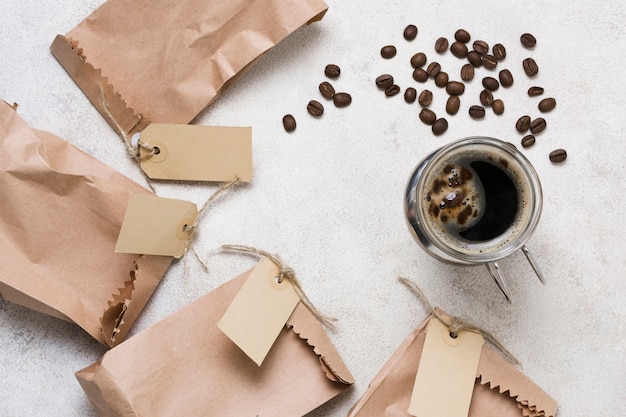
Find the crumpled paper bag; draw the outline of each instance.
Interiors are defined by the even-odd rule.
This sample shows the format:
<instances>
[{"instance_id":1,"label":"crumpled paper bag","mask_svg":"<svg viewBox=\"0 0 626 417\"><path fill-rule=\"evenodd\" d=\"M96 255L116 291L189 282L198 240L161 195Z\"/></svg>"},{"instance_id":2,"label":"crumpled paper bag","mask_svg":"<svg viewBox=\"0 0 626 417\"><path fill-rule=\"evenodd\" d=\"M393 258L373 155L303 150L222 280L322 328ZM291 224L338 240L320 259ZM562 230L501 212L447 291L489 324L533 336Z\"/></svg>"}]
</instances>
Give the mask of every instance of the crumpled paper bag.
<instances>
[{"instance_id":1,"label":"crumpled paper bag","mask_svg":"<svg viewBox=\"0 0 626 417\"><path fill-rule=\"evenodd\" d=\"M150 193L126 177L53 134L31 128L17 114L14 107L0 100L0 257L0 294L7 300L50 315L76 323L101 343L112 347L124 338L171 263L171 257L133 255L113 253L130 193Z\"/></svg>"},{"instance_id":2,"label":"crumpled paper bag","mask_svg":"<svg viewBox=\"0 0 626 417\"><path fill-rule=\"evenodd\" d=\"M323 0L233 0L229 1L211 0L108 0L65 36L58 35L50 48L53 54L91 101L118 133L122 132L129 137L145 128L150 122L163 123L188 123L264 54L292 32L304 25L321 19L328 7Z\"/></svg>"},{"instance_id":3,"label":"crumpled paper bag","mask_svg":"<svg viewBox=\"0 0 626 417\"><path fill-rule=\"evenodd\" d=\"M557 402L505 359L485 344L482 350L468 416L473 417L553 417L557 409ZM371 382L367 390L349 412L347 417L411 417L407 412L426 334L426 328L433 315L429 315L408 337L395 352Z\"/></svg>"},{"instance_id":4,"label":"crumpled paper bag","mask_svg":"<svg viewBox=\"0 0 626 417\"><path fill-rule=\"evenodd\" d=\"M156 324L139 333L105 354L100 361L76 373L82 387L102 417L178 416L195 417L213 416L228 417L293 417L302 416L347 389L353 382L352 376L318 321L303 303L299 302L262 365L258 366L226 336L219 330L217 324L252 270L250 270L212 291Z\"/></svg>"}]
</instances>

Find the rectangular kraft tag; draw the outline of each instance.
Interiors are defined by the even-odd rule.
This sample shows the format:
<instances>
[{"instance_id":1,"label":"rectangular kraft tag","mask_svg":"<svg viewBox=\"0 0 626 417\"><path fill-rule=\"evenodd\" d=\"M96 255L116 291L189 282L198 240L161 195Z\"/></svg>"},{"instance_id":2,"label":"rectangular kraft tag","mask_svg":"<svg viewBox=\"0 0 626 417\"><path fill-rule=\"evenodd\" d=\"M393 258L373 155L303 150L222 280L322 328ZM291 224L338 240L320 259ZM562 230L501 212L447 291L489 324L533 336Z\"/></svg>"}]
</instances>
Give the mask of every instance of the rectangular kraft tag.
<instances>
[{"instance_id":1,"label":"rectangular kraft tag","mask_svg":"<svg viewBox=\"0 0 626 417\"><path fill-rule=\"evenodd\" d=\"M285 279L279 283L277 279L280 269L270 260L264 257L251 273L239 292L229 306L224 315L218 323L218 328L258 365L261 365L281 331L300 299L289 280Z\"/></svg>"},{"instance_id":2,"label":"rectangular kraft tag","mask_svg":"<svg viewBox=\"0 0 626 417\"><path fill-rule=\"evenodd\" d=\"M416 417L467 417L474 387L479 362L484 341L482 336L472 332L460 331L454 339L448 329L441 321L433 317L430 321L426 330L426 335L410 402L407 412Z\"/></svg>"},{"instance_id":3,"label":"rectangular kraft tag","mask_svg":"<svg viewBox=\"0 0 626 417\"><path fill-rule=\"evenodd\" d=\"M179 258L184 254L191 232L185 226L192 226L199 213L196 205L188 201L164 198L152 195L132 194L129 199L124 218L114 252L152 255L171 256Z\"/></svg>"},{"instance_id":4,"label":"rectangular kraft tag","mask_svg":"<svg viewBox=\"0 0 626 417\"><path fill-rule=\"evenodd\" d=\"M141 148L142 159L140 165L142 170L152 179L201 181L213 181L217 182L230 181L238 177L241 182L250 182L252 178L252 143L250 127L224 127L176 124L160 124L152 123L139 134L139 140L144 144L152 146L158 153L150 155L151 151L145 147Z\"/></svg>"}]
</instances>

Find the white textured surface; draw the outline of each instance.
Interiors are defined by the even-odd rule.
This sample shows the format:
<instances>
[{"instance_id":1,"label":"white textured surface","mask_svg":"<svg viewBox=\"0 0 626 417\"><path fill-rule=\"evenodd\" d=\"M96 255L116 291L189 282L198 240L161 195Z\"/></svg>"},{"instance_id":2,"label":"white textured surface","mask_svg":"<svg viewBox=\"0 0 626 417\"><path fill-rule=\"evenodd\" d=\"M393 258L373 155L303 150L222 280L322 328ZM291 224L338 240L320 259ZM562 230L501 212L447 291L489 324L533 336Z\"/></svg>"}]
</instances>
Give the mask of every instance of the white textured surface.
<instances>
[{"instance_id":1,"label":"white textured surface","mask_svg":"<svg viewBox=\"0 0 626 417\"><path fill-rule=\"evenodd\" d=\"M596 3L579 0L568 2L484 2L348 1L327 0L331 8L322 22L298 31L272 51L195 121L200 124L253 126L255 181L221 198L205 215L196 248L210 264L210 273L203 273L191 257L172 266L133 331L138 332L253 265L254 261L246 256L208 254L223 243L241 243L276 252L298 272L307 293L319 309L340 319L338 330L330 335L358 382L351 391L310 414L314 417L341 417L366 389L368 383L426 311L396 278L404 274L419 283L432 303L490 329L524 363L524 372L559 402L559 417L626 415L625 246L622 239L626 231L625 140L626 82L622 72L626 51L626 4L618 0ZM513 123L522 114L538 115L535 102L526 96L526 88L537 83L559 102L556 109L545 116L549 124L534 147L524 151L541 176L545 197L543 217L535 234L528 243L549 282L542 287L520 254L503 261L515 303L507 304L483 268L464 268L442 264L420 250L404 224L402 201L405 183L415 164L430 151L459 137L481 134L520 143ZM0 20L0 98L20 104L19 113L31 126L56 133L139 182L143 179L135 164L125 157L122 143L47 50L56 33L66 33L100 4L100 0L4 0ZM72 373L99 359L105 349L74 325L0 301L0 416L96 416ZM473 121L467 114L468 105L476 103L484 68L467 87L459 114L449 118L450 130L436 138L417 118L419 106L405 104L401 96L386 98L374 85L375 76L390 71L403 88L413 84L408 59L415 52L424 51L456 79L461 62L450 55L438 56L432 49L437 36L451 37L462 26L475 38L506 45L508 54L505 64L517 79L511 89L496 92L506 104L506 114ZM304 110L309 99L321 99L317 90L327 63L339 64L343 72L334 87L352 94L354 104L341 110L328 103L322 119L313 119ZM159 195L202 203L216 189L216 185L156 184ZM521 60L528 55L537 59L541 73L531 82L521 71ZM546 155L558 146L569 150L566 163L551 165ZM525 51L518 42L523 32L533 32L539 43L533 51ZM281 117L292 112L298 120L298 129L291 135L282 130ZM388 62L379 56L380 47L390 43L398 46L398 56ZM401 37L407 23L414 23L421 29L417 39L409 43ZM443 115L444 95L432 82L427 85L435 94L434 110Z\"/></svg>"}]
</instances>

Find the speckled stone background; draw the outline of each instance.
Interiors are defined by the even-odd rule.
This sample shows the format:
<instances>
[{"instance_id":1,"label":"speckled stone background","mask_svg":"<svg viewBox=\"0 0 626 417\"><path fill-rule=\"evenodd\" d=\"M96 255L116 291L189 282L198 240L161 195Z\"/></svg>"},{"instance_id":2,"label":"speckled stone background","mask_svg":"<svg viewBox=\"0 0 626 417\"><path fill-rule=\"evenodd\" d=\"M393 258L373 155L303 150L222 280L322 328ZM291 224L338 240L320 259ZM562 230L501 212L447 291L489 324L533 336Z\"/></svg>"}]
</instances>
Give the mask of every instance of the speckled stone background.
<instances>
[{"instance_id":1,"label":"speckled stone background","mask_svg":"<svg viewBox=\"0 0 626 417\"><path fill-rule=\"evenodd\" d=\"M559 402L559 417L626 415L625 367L626 269L624 235L626 231L625 141L626 81L623 75L626 52L626 3L614 0L597 3L575 0L568 3L541 1L328 1L330 9L322 22L300 29L269 53L194 122L206 125L253 126L254 181L223 196L211 207L202 223L196 248L211 269L205 274L192 256L173 264L133 330L135 334L255 264L247 256L214 254L215 249L225 243L247 244L277 253L298 272L307 294L320 310L340 319L337 331L329 334L358 382L350 391L309 414L313 417L343 417L402 340L426 316L426 310L397 279L400 274L415 280L434 304L490 329L522 362L524 372ZM513 126L521 114L537 116L536 101L525 94L530 85L541 85L559 104L545 116L549 126L525 152L541 177L545 198L542 220L528 243L549 282L542 287L520 253L503 261L514 303L507 304L483 267L467 268L442 264L420 249L407 230L403 212L404 186L415 165L432 150L466 135L488 135L519 144L521 136ZM0 99L19 103L19 114L32 126L55 133L144 185L143 178L135 163L126 157L123 144L51 55L48 48L55 35L66 33L102 3L98 0L4 0L0 20ZM0 416L97 416L74 377L74 372L98 360L106 350L76 326L0 300ZM478 103L481 76L492 75L482 67L466 88L459 114L448 118L451 128L438 138L418 118L419 106L405 104L401 96L388 98L373 85L376 75L391 72L401 87L429 88L434 92L433 110L443 116L446 94L432 84L419 85L411 79L410 56L421 50L458 80L461 63L449 53L436 55L433 42L440 36L451 37L461 27L491 44L503 42L509 54L502 65L512 71L516 84L495 94L505 101L506 113L496 117L490 110L482 121L469 119L468 106ZM340 64L343 74L332 84L353 96L353 104L341 110L324 101L326 113L316 120L304 110L309 99L322 100L317 89L327 63ZM218 186L214 184L155 184L159 195L202 203ZM533 81L524 75L520 61L530 55L538 62L540 73ZM549 162L547 153L563 146L570 157L558 166ZM539 41L532 52L521 48L519 35L531 31ZM291 135L282 130L281 117L292 112L299 126ZM418 39L407 43L401 33L409 22L419 26ZM398 56L384 61L378 53L385 44L396 44Z\"/></svg>"}]
</instances>

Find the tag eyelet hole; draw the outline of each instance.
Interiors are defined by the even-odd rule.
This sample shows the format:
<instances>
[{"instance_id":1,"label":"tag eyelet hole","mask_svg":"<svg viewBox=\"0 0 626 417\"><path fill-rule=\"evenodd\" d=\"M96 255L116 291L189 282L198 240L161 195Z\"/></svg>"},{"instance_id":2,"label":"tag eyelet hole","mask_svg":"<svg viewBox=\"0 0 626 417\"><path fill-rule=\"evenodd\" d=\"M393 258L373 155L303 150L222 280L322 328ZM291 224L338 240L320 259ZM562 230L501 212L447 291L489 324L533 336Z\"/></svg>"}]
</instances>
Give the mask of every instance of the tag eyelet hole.
<instances>
[{"instance_id":1,"label":"tag eyelet hole","mask_svg":"<svg viewBox=\"0 0 626 417\"><path fill-rule=\"evenodd\" d=\"M161 151L159 147L158 146L154 146L153 149L154 155L156 155L160 154Z\"/></svg>"},{"instance_id":2,"label":"tag eyelet hole","mask_svg":"<svg viewBox=\"0 0 626 417\"><path fill-rule=\"evenodd\" d=\"M459 335L455 332L450 332L449 335L452 339L456 339L458 336Z\"/></svg>"},{"instance_id":3,"label":"tag eyelet hole","mask_svg":"<svg viewBox=\"0 0 626 417\"><path fill-rule=\"evenodd\" d=\"M278 284L281 284L283 281L283 279L278 275L274 277L274 281Z\"/></svg>"}]
</instances>

